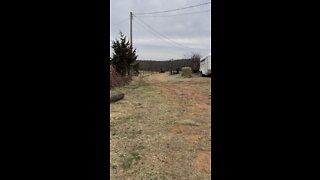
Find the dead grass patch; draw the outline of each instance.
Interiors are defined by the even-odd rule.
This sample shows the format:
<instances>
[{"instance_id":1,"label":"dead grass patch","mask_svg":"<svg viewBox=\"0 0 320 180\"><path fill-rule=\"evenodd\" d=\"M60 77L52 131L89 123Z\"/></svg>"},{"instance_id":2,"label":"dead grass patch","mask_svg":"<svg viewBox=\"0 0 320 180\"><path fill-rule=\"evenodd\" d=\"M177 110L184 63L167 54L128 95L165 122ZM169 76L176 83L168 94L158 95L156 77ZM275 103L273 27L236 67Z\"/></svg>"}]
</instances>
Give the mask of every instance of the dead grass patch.
<instances>
[{"instance_id":1,"label":"dead grass patch","mask_svg":"<svg viewBox=\"0 0 320 180\"><path fill-rule=\"evenodd\" d=\"M134 77L131 83L120 88L113 89L111 93L121 92L126 94L124 99L110 105L110 179L210 179L211 173L203 164L209 164L203 160L206 156L198 152L210 150L211 145L209 132L211 120L209 105L203 106L202 102L208 95L210 84L208 80L196 77L186 79L178 75L156 74L140 77Z\"/></svg>"}]
</instances>

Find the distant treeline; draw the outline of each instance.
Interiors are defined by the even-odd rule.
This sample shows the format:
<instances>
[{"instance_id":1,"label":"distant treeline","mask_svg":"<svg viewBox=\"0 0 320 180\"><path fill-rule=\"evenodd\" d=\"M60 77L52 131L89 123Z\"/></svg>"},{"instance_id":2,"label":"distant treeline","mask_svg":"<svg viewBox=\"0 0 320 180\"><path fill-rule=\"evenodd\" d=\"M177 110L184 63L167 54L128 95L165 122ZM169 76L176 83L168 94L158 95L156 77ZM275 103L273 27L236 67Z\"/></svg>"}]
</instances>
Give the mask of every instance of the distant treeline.
<instances>
[{"instance_id":1,"label":"distant treeline","mask_svg":"<svg viewBox=\"0 0 320 180\"><path fill-rule=\"evenodd\" d=\"M198 70L197 65L197 63L190 59L179 59L177 60L158 61L146 60L136 60L137 63L139 63L139 68L140 70L151 71L158 71L162 70L165 71L169 71L179 69L180 71L182 67L191 67L193 71L194 70Z\"/></svg>"}]
</instances>

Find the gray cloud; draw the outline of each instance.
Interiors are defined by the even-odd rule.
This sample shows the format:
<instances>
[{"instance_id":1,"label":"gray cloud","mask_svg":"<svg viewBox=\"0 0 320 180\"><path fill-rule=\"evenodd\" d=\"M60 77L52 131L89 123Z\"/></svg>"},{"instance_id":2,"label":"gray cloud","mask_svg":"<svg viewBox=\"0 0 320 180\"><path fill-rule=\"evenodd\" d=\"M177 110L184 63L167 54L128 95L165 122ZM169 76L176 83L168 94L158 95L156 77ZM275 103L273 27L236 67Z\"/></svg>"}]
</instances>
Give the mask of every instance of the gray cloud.
<instances>
[{"instance_id":1,"label":"gray cloud","mask_svg":"<svg viewBox=\"0 0 320 180\"><path fill-rule=\"evenodd\" d=\"M202 13L192 14L178 16L164 17L141 17L143 16L134 17L133 24L133 45L137 50L138 59L142 59L163 60L184 58L192 53L199 53L203 56L210 52L211 30L211 12L206 12ZM154 1L146 0L111 0L110 8L111 14L110 18L111 28L110 40L114 40L119 37L119 32L121 31L127 36L128 40L130 35L129 27L130 23L129 18L130 10L134 13L142 13L169 10L208 2L208 0L201 0L197 1L191 0L158 0ZM212 9L210 4L202 6L168 13L151 14L147 16L163 16L204 11ZM160 36L153 34L149 28L143 25L143 24L139 19L150 26L155 30L165 36L172 41L174 41L180 44L180 46L173 43ZM183 47L189 47L190 49Z\"/></svg>"}]
</instances>

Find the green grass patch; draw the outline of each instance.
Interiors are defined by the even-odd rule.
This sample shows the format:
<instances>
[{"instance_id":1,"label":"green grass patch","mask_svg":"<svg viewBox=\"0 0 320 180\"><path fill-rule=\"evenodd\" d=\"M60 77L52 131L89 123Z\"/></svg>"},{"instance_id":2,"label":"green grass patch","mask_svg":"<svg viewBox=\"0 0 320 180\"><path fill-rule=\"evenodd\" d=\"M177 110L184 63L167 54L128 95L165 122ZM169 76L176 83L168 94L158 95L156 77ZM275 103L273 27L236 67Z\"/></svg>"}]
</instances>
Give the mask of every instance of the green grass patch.
<instances>
[{"instance_id":1,"label":"green grass patch","mask_svg":"<svg viewBox=\"0 0 320 180\"><path fill-rule=\"evenodd\" d=\"M143 149L144 149L144 147L140 145L135 147L134 147L122 161L120 166L125 170L129 169L134 161L137 161L141 159L141 154L138 152Z\"/></svg>"},{"instance_id":2,"label":"green grass patch","mask_svg":"<svg viewBox=\"0 0 320 180\"><path fill-rule=\"evenodd\" d=\"M126 136L129 138L134 138L142 134L142 130L134 130L136 129L129 131L126 132Z\"/></svg>"},{"instance_id":3,"label":"green grass patch","mask_svg":"<svg viewBox=\"0 0 320 180\"><path fill-rule=\"evenodd\" d=\"M139 115L131 115L127 116L121 117L114 119L110 120L110 128L112 128L122 124L127 123L134 120L140 119L142 117Z\"/></svg>"},{"instance_id":4,"label":"green grass patch","mask_svg":"<svg viewBox=\"0 0 320 180\"><path fill-rule=\"evenodd\" d=\"M136 129L130 130L122 130L122 131L116 128L112 128L111 127L110 132L112 136L117 136L126 137L132 139L137 137L142 134L142 130L134 130Z\"/></svg>"}]
</instances>

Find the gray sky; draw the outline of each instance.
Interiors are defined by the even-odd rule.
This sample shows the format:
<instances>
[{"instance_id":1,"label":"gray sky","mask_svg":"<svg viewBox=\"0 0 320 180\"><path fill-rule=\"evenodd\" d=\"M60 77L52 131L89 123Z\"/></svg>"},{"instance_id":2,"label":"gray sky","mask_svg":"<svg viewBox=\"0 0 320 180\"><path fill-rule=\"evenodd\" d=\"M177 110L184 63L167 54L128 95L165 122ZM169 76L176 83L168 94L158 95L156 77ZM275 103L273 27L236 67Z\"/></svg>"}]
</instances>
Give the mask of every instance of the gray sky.
<instances>
[{"instance_id":1,"label":"gray sky","mask_svg":"<svg viewBox=\"0 0 320 180\"><path fill-rule=\"evenodd\" d=\"M110 40L119 39L119 33L121 30L125 36L126 34L128 41L130 38L130 11L138 17L133 17L132 24L133 28L132 32L133 36L133 47L137 49L136 53L138 56L137 60L160 60L179 59L188 57L194 52L204 56L210 53L211 35L211 10L211 4L207 4L191 8L174 11L171 12L139 15L138 13L145 13L171 10L210 2L210 0L110 0L110 10L111 14L110 18ZM146 17L148 16L168 16L166 17ZM112 51L111 44L111 40L110 43L110 57ZM177 15L179 14L186 14L184 15Z\"/></svg>"}]
</instances>

